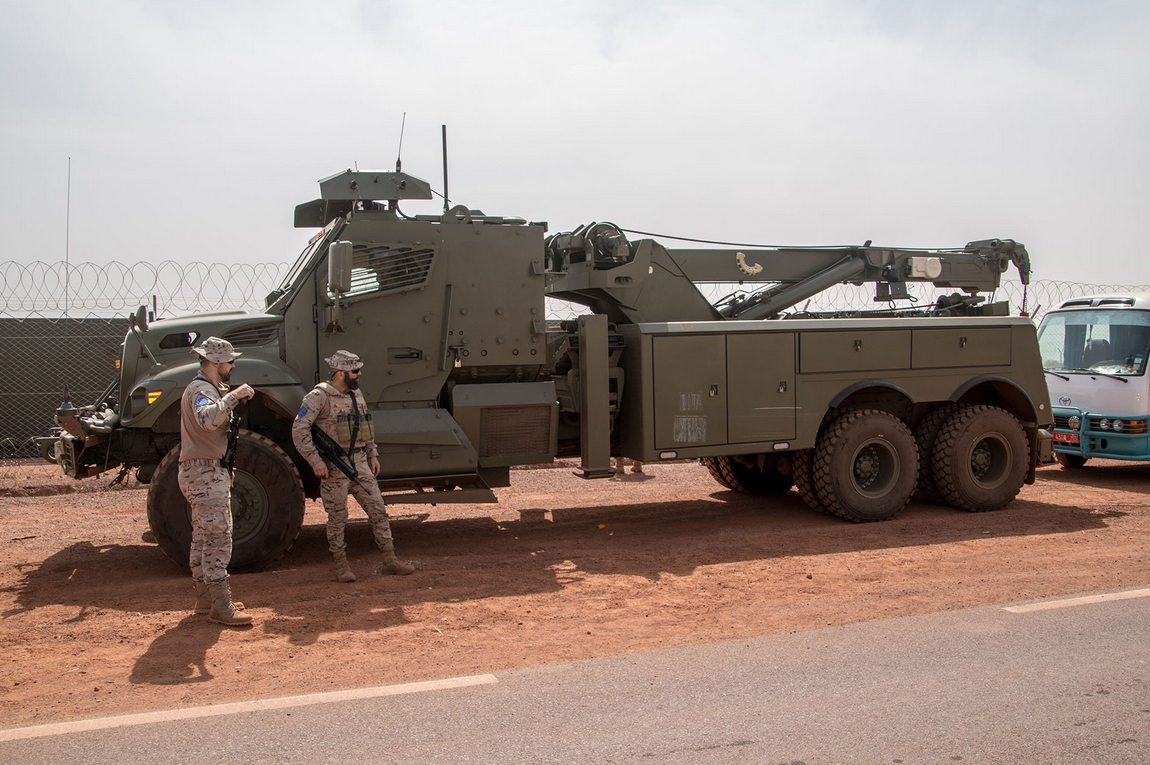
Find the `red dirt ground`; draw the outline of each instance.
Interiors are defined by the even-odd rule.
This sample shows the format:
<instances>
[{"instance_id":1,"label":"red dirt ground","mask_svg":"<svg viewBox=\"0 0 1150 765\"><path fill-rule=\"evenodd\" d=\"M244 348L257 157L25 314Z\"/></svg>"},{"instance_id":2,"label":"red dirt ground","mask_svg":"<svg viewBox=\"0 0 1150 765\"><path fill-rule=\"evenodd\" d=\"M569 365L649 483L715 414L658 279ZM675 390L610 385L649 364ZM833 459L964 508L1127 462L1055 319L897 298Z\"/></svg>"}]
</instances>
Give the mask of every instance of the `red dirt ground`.
<instances>
[{"instance_id":1,"label":"red dirt ground","mask_svg":"<svg viewBox=\"0 0 1150 765\"><path fill-rule=\"evenodd\" d=\"M0 726L428 679L571 661L1045 597L1144 586L1150 583L1150 514L1146 507L1150 465L1095 462L1076 472L1048 466L1005 511L974 515L915 501L889 523L855 525L809 511L794 492L773 499L737 494L718 485L695 463L647 465L647 475L584 482L567 467L512 471L512 488L499 490L501 505L393 508L398 551L421 567L410 577L375 577L371 533L360 511L348 531L350 557L360 580L348 586L334 582L318 503L309 502L304 530L284 560L264 572L233 577L233 590L256 619L250 629L228 629L191 613L191 579L148 540L143 486L108 488L107 476L71 482L49 465L0 463Z\"/></svg>"}]
</instances>

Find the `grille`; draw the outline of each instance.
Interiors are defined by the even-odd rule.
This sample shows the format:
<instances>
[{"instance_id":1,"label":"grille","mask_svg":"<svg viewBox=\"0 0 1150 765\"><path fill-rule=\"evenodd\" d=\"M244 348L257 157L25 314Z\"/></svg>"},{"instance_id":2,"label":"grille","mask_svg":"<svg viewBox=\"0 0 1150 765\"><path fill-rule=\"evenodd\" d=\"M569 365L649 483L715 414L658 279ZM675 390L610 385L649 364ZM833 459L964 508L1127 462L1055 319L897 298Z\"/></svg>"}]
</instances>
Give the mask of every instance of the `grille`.
<instances>
[{"instance_id":1,"label":"grille","mask_svg":"<svg viewBox=\"0 0 1150 765\"><path fill-rule=\"evenodd\" d=\"M1070 429L1069 422L1069 415L1055 415L1053 419L1055 428Z\"/></svg>"},{"instance_id":2,"label":"grille","mask_svg":"<svg viewBox=\"0 0 1150 765\"><path fill-rule=\"evenodd\" d=\"M224 338L234 346L253 346L262 345L278 339L279 322L276 323L248 328L229 333Z\"/></svg>"},{"instance_id":3,"label":"grille","mask_svg":"<svg viewBox=\"0 0 1150 765\"><path fill-rule=\"evenodd\" d=\"M550 450L551 407L546 405L534 406L488 408L482 409L480 457L506 457L531 454L547 455Z\"/></svg>"},{"instance_id":4,"label":"grille","mask_svg":"<svg viewBox=\"0 0 1150 765\"><path fill-rule=\"evenodd\" d=\"M1109 424L1114 422L1115 418L1098 418L1090 417L1088 423L1090 431L1114 434L1145 434L1147 431L1147 421L1144 419L1127 419L1117 418L1123 421L1123 426L1122 430L1118 431L1113 430L1112 424L1109 428L1102 428L1101 423L1102 419L1107 419Z\"/></svg>"},{"instance_id":5,"label":"grille","mask_svg":"<svg viewBox=\"0 0 1150 765\"><path fill-rule=\"evenodd\" d=\"M417 288L425 284L428 280L435 253L433 248L415 248L403 246L373 245L354 245L352 263L351 288L346 295L350 297L375 293L399 291Z\"/></svg>"}]
</instances>

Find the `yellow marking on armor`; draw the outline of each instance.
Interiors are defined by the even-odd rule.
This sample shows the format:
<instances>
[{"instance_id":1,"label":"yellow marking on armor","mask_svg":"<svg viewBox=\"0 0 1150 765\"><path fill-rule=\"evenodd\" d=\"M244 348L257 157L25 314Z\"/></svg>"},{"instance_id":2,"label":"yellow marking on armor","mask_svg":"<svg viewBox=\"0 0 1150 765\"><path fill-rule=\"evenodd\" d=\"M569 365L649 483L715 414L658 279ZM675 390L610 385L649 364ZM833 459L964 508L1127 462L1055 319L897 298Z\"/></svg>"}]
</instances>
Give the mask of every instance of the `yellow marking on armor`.
<instances>
[{"instance_id":1,"label":"yellow marking on armor","mask_svg":"<svg viewBox=\"0 0 1150 765\"><path fill-rule=\"evenodd\" d=\"M162 391L149 391L147 395L147 400L149 405L153 404L162 395Z\"/></svg>"},{"instance_id":2,"label":"yellow marking on armor","mask_svg":"<svg viewBox=\"0 0 1150 765\"><path fill-rule=\"evenodd\" d=\"M1004 607L1003 610L1012 613L1022 613L1106 602L1150 596L1150 588L1143 589L1078 597L1052 601L1045 601L1010 607Z\"/></svg>"},{"instance_id":3,"label":"yellow marking on armor","mask_svg":"<svg viewBox=\"0 0 1150 765\"><path fill-rule=\"evenodd\" d=\"M306 706L472 686L498 684L498 678L491 674L484 674L385 686L379 686L219 704L205 706L85 719L54 723L0 729L0 742L174 721Z\"/></svg>"}]
</instances>

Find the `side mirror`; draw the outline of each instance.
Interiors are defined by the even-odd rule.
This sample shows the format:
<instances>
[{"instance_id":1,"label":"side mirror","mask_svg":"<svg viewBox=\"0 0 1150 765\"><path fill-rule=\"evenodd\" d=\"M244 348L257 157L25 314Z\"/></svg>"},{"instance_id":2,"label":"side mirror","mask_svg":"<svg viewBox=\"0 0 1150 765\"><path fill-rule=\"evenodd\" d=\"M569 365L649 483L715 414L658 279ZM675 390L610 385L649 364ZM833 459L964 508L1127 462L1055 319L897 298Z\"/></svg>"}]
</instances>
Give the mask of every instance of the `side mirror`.
<instances>
[{"instance_id":1,"label":"side mirror","mask_svg":"<svg viewBox=\"0 0 1150 765\"><path fill-rule=\"evenodd\" d=\"M146 331L148 328L148 321L147 317L148 313L146 306L142 305L136 309L134 316L134 322L136 327L141 331Z\"/></svg>"},{"instance_id":2,"label":"side mirror","mask_svg":"<svg viewBox=\"0 0 1150 765\"><path fill-rule=\"evenodd\" d=\"M349 292L351 287L353 246L351 241L338 241L330 244L328 251L328 288L331 293L339 295Z\"/></svg>"}]
</instances>

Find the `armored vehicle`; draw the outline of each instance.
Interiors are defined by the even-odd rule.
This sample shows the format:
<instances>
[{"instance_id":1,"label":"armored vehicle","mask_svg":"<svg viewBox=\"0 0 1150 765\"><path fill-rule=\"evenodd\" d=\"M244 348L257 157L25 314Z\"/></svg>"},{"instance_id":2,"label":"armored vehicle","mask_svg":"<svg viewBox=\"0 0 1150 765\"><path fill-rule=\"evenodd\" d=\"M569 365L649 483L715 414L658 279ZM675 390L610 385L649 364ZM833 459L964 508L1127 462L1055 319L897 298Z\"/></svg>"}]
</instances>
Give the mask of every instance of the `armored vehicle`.
<instances>
[{"instance_id":1,"label":"armored vehicle","mask_svg":"<svg viewBox=\"0 0 1150 765\"><path fill-rule=\"evenodd\" d=\"M378 482L390 503L492 502L494 488L509 484L509 467L577 456L583 478L610 477L612 455L644 461L700 460L721 485L737 491L773 496L795 487L808 505L852 521L877 521L896 515L915 493L970 511L999 509L1014 497L1049 447L1050 406L1032 323L985 299L1013 263L1026 282L1031 267L1025 247L1010 240L982 240L951 250L912 250L881 247L670 249L647 237L631 241L615 224L595 223L548 237L546 225L455 206L438 215L405 215L403 200L432 198L428 182L404 173L348 171L321 180L319 198L295 208L295 226L319 229L261 313L224 312L152 321L141 307L125 339L118 379L95 405L58 410L59 435L44 439L45 454L77 479L120 466L149 483L148 518L160 547L177 562L186 560L190 530L188 507L177 486L179 396L198 368L188 349L207 336L225 337L242 353L231 379L253 385L258 393L242 412L233 497L235 570L259 568L285 554L301 528L305 498L318 496L319 481L292 446L289 429L303 394L328 373L323 359L339 348L353 350L367 363L362 388L374 419L383 472ZM917 283L955 291L923 307L825 315L794 308L815 294L843 282L875 285L876 298L890 305ZM766 285L711 303L698 286L707 281ZM548 322L547 295L588 307L576 321Z\"/></svg>"},{"instance_id":2,"label":"armored vehicle","mask_svg":"<svg viewBox=\"0 0 1150 765\"><path fill-rule=\"evenodd\" d=\"M1054 415L1053 447L1057 461L1066 469L1082 468L1091 457L1136 461L1150 460L1150 380L1146 373L1150 349L1150 293L1134 292L1090 295L1069 299L1045 315L1037 333L1048 380Z\"/></svg>"}]
</instances>

